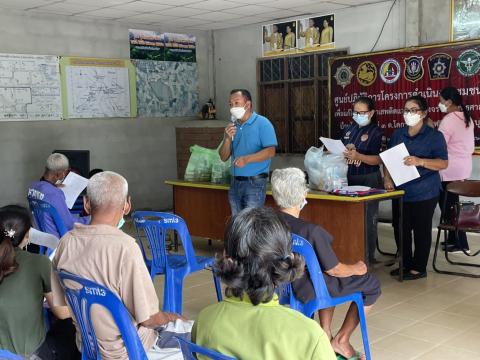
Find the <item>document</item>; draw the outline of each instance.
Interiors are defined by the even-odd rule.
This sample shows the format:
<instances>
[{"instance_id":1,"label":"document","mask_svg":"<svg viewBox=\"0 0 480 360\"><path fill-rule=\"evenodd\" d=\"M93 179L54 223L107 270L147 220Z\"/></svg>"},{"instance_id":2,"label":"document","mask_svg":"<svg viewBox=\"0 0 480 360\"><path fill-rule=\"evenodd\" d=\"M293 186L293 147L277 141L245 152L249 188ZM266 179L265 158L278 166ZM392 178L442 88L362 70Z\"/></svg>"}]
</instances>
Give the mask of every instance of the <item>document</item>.
<instances>
[{"instance_id":1,"label":"document","mask_svg":"<svg viewBox=\"0 0 480 360\"><path fill-rule=\"evenodd\" d=\"M394 147L379 154L390 175L396 186L398 186L415 179L420 177L420 175L416 167L417 166L408 166L404 164L404 158L410 155L404 143L402 143Z\"/></svg>"},{"instance_id":2,"label":"document","mask_svg":"<svg viewBox=\"0 0 480 360\"><path fill-rule=\"evenodd\" d=\"M32 243L38 245L47 247L53 250L57 248L59 241L57 237L53 235L48 233L42 232L32 227L29 231L29 237L30 243Z\"/></svg>"},{"instance_id":3,"label":"document","mask_svg":"<svg viewBox=\"0 0 480 360\"><path fill-rule=\"evenodd\" d=\"M320 137L320 139L330 153L338 155L341 155L347 150L341 140L336 140L328 138L322 137Z\"/></svg>"},{"instance_id":4,"label":"document","mask_svg":"<svg viewBox=\"0 0 480 360\"><path fill-rule=\"evenodd\" d=\"M63 181L61 189L65 193L67 207L70 209L72 208L76 200L80 194L86 187L88 183L88 179L85 178L71 171Z\"/></svg>"}]
</instances>

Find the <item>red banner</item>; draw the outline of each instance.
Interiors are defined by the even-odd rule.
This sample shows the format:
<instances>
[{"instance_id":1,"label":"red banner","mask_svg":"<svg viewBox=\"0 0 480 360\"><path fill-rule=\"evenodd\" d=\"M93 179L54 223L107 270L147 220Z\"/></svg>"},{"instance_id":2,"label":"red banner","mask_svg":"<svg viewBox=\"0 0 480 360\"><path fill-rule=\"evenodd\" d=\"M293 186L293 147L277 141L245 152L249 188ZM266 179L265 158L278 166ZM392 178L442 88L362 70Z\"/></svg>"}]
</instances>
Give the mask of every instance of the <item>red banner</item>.
<instances>
[{"instance_id":1,"label":"red banner","mask_svg":"<svg viewBox=\"0 0 480 360\"><path fill-rule=\"evenodd\" d=\"M437 126L443 116L438 107L440 90L447 86L454 86L459 90L475 124L475 144L480 146L480 41L474 41L455 44L410 48L366 55L350 56L333 59L330 65L330 81L331 97L330 118L332 138L340 138L343 129L352 122L352 109L354 100L360 96L369 96L376 101L377 121L388 139L395 129L404 126L402 112L406 99L413 95L421 95L427 99L429 106L429 116Z\"/></svg>"}]
</instances>

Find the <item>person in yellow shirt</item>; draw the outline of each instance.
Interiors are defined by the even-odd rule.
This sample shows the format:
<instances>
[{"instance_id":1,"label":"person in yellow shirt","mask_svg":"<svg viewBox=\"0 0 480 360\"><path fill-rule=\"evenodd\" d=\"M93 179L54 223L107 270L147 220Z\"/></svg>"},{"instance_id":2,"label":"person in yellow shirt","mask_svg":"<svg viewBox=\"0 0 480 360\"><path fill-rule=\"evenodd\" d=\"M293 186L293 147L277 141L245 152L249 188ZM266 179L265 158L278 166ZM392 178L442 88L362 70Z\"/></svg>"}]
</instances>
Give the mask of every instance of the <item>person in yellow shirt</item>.
<instances>
[{"instance_id":1,"label":"person in yellow shirt","mask_svg":"<svg viewBox=\"0 0 480 360\"><path fill-rule=\"evenodd\" d=\"M290 282L299 277L304 272L304 261L302 257L292 252L292 240L287 224L274 208L264 207L262 208L248 208L243 210L230 220L226 228L224 241L225 249L222 256L218 258L215 265L216 273L226 286L224 300L208 306L200 312L192 330L192 340L199 345L239 359L260 360L336 360L336 356L325 332L314 320L293 309L280 305L275 290L280 284Z\"/></svg>"},{"instance_id":2,"label":"person in yellow shirt","mask_svg":"<svg viewBox=\"0 0 480 360\"><path fill-rule=\"evenodd\" d=\"M321 33L321 37L320 42L321 45L331 43L333 42L333 29L330 25L327 19L326 18L323 22L323 29Z\"/></svg>"},{"instance_id":3,"label":"person in yellow shirt","mask_svg":"<svg viewBox=\"0 0 480 360\"><path fill-rule=\"evenodd\" d=\"M292 29L290 25L288 25L287 24L286 29L287 34L285 35L284 42L284 50L287 50L295 48L295 33L292 32Z\"/></svg>"},{"instance_id":4,"label":"person in yellow shirt","mask_svg":"<svg viewBox=\"0 0 480 360\"><path fill-rule=\"evenodd\" d=\"M269 42L270 44L270 50L273 51L281 50L283 47L283 38L282 34L278 32L278 27L274 24L272 28L272 33L270 36L266 36L265 38L265 42Z\"/></svg>"},{"instance_id":5,"label":"person in yellow shirt","mask_svg":"<svg viewBox=\"0 0 480 360\"><path fill-rule=\"evenodd\" d=\"M314 19L309 19L309 26L307 30L303 31L301 27L300 31L300 35L301 37L305 37L305 47L312 47L319 44L320 34L319 30L315 25Z\"/></svg>"}]
</instances>

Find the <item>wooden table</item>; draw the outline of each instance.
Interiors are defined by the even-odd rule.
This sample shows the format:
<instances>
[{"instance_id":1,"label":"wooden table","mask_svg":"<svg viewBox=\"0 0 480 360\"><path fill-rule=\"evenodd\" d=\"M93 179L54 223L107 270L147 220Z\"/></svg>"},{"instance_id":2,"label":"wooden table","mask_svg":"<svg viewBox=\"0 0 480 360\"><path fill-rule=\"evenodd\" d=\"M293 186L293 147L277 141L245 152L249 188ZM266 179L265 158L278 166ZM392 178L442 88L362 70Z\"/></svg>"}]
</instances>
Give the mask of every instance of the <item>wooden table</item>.
<instances>
[{"instance_id":1,"label":"wooden table","mask_svg":"<svg viewBox=\"0 0 480 360\"><path fill-rule=\"evenodd\" d=\"M308 204L301 212L301 218L313 223L318 224L327 230L334 237L333 248L340 261L347 263L353 263L357 261L367 259L366 234L366 204L371 201L378 201L398 199L400 210L404 191L396 191L360 197L340 196L318 191L310 191L307 196ZM173 186L174 212L184 218L192 235L215 239L223 239L225 225L231 214L228 196L229 185L208 183L190 182L179 180L167 180L166 184ZM271 191L267 189L266 205L276 207Z\"/></svg>"}]
</instances>

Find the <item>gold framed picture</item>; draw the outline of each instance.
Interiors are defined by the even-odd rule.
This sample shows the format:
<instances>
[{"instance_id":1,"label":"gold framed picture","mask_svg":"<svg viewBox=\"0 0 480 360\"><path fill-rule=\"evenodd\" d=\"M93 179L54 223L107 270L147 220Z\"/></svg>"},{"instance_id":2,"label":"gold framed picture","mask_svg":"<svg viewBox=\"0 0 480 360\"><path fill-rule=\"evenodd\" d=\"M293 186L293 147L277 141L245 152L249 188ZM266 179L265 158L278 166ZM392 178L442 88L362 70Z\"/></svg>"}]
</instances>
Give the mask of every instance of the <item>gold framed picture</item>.
<instances>
[{"instance_id":1,"label":"gold framed picture","mask_svg":"<svg viewBox=\"0 0 480 360\"><path fill-rule=\"evenodd\" d=\"M451 18L450 41L460 41L480 38L480 0L451 0Z\"/></svg>"}]
</instances>

